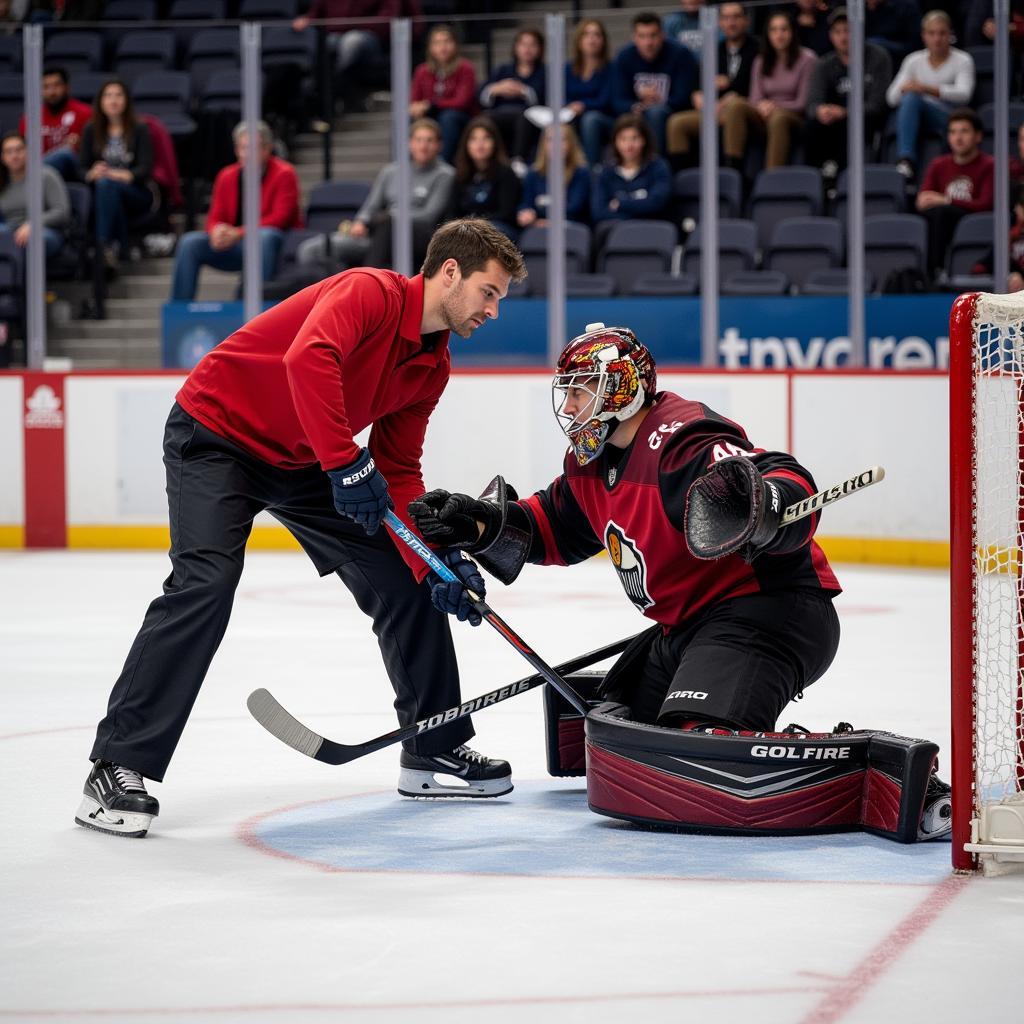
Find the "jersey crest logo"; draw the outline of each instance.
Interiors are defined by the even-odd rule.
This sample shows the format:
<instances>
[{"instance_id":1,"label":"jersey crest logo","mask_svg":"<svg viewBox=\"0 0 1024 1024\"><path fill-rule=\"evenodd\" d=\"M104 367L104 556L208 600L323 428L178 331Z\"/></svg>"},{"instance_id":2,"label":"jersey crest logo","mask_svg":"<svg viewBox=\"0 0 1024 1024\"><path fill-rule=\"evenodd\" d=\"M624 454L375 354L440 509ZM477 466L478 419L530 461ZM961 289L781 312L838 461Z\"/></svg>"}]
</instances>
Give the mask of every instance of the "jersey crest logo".
<instances>
[{"instance_id":1,"label":"jersey crest logo","mask_svg":"<svg viewBox=\"0 0 1024 1024\"><path fill-rule=\"evenodd\" d=\"M613 521L609 520L605 529L604 540L609 557L629 600L642 612L656 604L647 589L647 569L643 554L635 542L627 536L624 530Z\"/></svg>"}]
</instances>

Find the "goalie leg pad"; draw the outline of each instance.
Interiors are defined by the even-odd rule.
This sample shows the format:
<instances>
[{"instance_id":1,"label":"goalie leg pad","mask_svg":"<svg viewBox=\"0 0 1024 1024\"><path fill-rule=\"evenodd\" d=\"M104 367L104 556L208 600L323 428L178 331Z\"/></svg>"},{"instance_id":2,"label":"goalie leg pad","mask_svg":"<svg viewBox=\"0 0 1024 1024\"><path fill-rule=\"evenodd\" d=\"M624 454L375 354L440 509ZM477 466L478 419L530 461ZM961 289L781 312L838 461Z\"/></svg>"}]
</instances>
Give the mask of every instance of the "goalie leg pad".
<instances>
[{"instance_id":1,"label":"goalie leg pad","mask_svg":"<svg viewBox=\"0 0 1024 1024\"><path fill-rule=\"evenodd\" d=\"M581 777L585 775L585 751L584 718L550 684L543 686L544 696L545 739L548 773L555 777ZM605 677L603 672L591 671L572 674L566 678L592 708L602 703L598 695L598 690Z\"/></svg>"},{"instance_id":2,"label":"goalie leg pad","mask_svg":"<svg viewBox=\"0 0 1024 1024\"><path fill-rule=\"evenodd\" d=\"M650 826L706 833L780 835L865 830L903 843L916 842L928 777L938 748L934 743L873 731L826 734L751 733L726 736L668 729L631 721L627 707L606 702L589 715L586 722L586 769L589 807L598 813Z\"/></svg>"}]
</instances>

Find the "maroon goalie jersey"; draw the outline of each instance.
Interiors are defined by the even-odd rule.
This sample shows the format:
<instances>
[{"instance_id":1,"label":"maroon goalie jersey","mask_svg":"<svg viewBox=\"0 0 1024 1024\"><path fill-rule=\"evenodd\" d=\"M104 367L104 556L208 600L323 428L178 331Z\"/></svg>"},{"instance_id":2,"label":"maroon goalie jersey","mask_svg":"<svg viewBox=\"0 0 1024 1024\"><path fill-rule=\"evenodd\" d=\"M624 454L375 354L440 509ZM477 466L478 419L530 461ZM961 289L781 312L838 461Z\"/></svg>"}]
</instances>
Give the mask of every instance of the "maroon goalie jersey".
<instances>
[{"instance_id":1,"label":"maroon goalie jersey","mask_svg":"<svg viewBox=\"0 0 1024 1024\"><path fill-rule=\"evenodd\" d=\"M533 540L528 560L545 564L574 564L605 549L629 599L644 615L667 627L674 627L711 605L736 596L806 587L837 594L841 589L820 547L813 540L817 514L781 529L750 565L736 554L711 561L697 559L689 552L683 531L685 500L689 486L717 460L745 454L780 488L785 506L801 500L817 490L812 477L791 455L754 448L742 428L701 404L667 392L659 392L630 447L622 451L607 444L600 456L581 468L569 450L562 475L547 488L518 503L534 521Z\"/></svg>"}]
</instances>

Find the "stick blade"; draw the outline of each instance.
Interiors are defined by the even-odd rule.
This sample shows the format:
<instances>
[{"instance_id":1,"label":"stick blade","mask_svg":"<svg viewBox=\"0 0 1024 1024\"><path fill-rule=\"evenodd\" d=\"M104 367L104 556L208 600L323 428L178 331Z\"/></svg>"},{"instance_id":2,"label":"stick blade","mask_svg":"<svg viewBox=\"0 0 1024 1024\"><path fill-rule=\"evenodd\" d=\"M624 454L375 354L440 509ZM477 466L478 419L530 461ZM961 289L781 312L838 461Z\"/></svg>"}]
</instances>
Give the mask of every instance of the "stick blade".
<instances>
[{"instance_id":1,"label":"stick blade","mask_svg":"<svg viewBox=\"0 0 1024 1024\"><path fill-rule=\"evenodd\" d=\"M269 732L284 743L306 756L316 759L325 739L314 732L295 719L273 696L267 689L260 688L253 691L247 699L247 707L254 718Z\"/></svg>"}]
</instances>

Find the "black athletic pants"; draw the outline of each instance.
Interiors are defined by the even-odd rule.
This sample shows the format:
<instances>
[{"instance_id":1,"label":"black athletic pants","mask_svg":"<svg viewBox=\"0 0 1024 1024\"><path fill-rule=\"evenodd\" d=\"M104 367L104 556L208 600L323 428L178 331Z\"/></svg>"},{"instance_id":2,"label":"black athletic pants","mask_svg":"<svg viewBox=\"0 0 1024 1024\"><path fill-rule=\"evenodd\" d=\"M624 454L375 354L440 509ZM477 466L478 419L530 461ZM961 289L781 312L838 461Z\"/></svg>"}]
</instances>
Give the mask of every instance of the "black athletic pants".
<instances>
[{"instance_id":1,"label":"black athletic pants","mask_svg":"<svg viewBox=\"0 0 1024 1024\"><path fill-rule=\"evenodd\" d=\"M373 537L335 511L328 477L318 467L284 471L250 455L201 425L176 404L167 421L164 446L171 538L171 575L164 581L163 594L152 602L110 697L106 717L100 722L91 756L126 766L161 781L228 623L254 516L266 509L295 535L322 576L335 571L372 623L396 697L395 706L402 726L461 702L458 670L447 618L432 607L428 583L418 584L383 526ZM427 754L449 751L474 735L469 719L462 719L407 744L411 751ZM341 646L336 666L341 685L349 673Z\"/></svg>"},{"instance_id":2,"label":"black athletic pants","mask_svg":"<svg viewBox=\"0 0 1024 1024\"><path fill-rule=\"evenodd\" d=\"M724 601L689 622L665 633L659 626L640 635L610 671L601 690L607 697L630 705L635 721L668 725L688 720L708 721L743 729L773 731L785 706L825 673L835 656L839 639L839 621L829 596L821 591L801 589L739 597Z\"/></svg>"}]
</instances>

